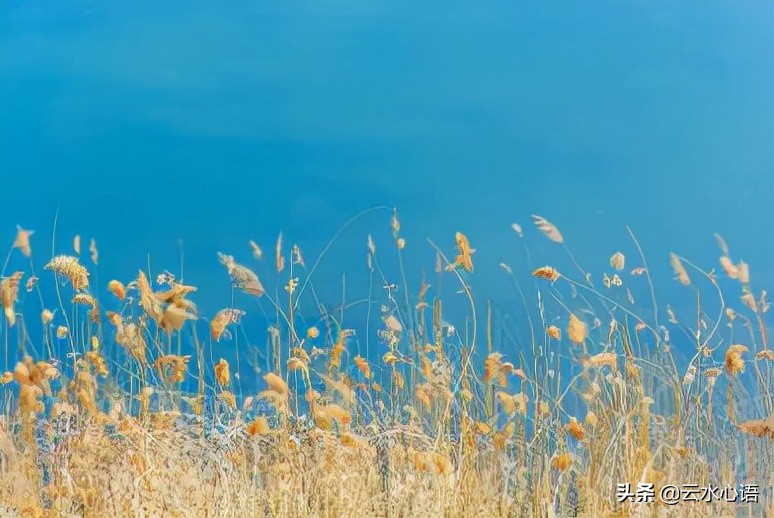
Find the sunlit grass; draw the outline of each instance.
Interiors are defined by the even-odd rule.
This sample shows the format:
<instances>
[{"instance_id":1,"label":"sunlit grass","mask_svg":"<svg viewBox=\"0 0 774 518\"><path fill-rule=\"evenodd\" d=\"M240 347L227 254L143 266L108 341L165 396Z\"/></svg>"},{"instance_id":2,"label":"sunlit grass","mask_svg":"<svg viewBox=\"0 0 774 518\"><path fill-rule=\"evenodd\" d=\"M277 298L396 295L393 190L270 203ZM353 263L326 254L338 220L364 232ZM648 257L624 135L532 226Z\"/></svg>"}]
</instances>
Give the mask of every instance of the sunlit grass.
<instances>
[{"instance_id":1,"label":"sunlit grass","mask_svg":"<svg viewBox=\"0 0 774 518\"><path fill-rule=\"evenodd\" d=\"M389 220L398 273L392 277L383 267L373 237L364 240L364 263L369 281L365 322L343 324L347 304L332 312L318 299L314 274L340 233L353 221L379 207L350 219L308 268L298 245L286 246L280 233L268 279L260 279L255 268L221 252L212 268L244 298L229 301L213 315L202 315L196 305L208 296L165 271L110 272L114 277L131 276L130 283L114 279L99 287L91 274L100 256L92 240L88 258L80 256L80 237L69 251L52 250L52 257L37 263L37 235L19 228L5 264L1 283L5 372L0 374L0 503L10 516L626 516L658 510L668 516L761 515L774 513L774 414L771 387L774 355L768 344L766 291L753 291L748 264L735 260L719 235L720 257L701 264L662 249L676 277L661 280L658 302L651 272L636 236L612 252L608 263L586 270L576 261L558 228L543 217L533 216L537 235L515 224L503 233L539 263L519 275L506 261L499 265L523 308L521 332L514 344L495 337L495 329L508 331L508 322L497 322L491 305L475 297L475 236L461 233L422 245L406 243L395 211ZM651 483L657 490L665 484L758 485L759 503L683 502L675 506L617 501L617 484ZM407 246L427 246L434 256L435 283L455 283L454 297L465 299L466 320L458 328L445 321L444 300L427 280L416 286L409 284L402 256ZM695 306L681 315L669 303L670 293L689 294ZM249 329L242 317L260 307L269 329ZM528 243L538 238L556 249L556 257L535 257ZM262 249L246 237L242 256L264 262ZM244 336L266 333L265 348L248 347ZM35 274L54 277L53 294L42 290ZM673 333L691 349L676 354ZM30 265L13 273L4 270L25 261ZM223 359L226 342L235 354Z\"/></svg>"}]
</instances>

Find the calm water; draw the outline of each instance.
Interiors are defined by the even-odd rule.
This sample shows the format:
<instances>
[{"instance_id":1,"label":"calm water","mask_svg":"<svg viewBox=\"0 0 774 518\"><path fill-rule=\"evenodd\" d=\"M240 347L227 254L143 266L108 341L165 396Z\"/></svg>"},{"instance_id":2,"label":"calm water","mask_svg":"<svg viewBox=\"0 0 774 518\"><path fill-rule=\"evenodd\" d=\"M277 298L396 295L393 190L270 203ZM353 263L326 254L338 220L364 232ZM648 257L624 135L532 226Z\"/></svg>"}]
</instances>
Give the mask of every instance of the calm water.
<instances>
[{"instance_id":1,"label":"calm water","mask_svg":"<svg viewBox=\"0 0 774 518\"><path fill-rule=\"evenodd\" d=\"M112 277L129 280L151 259L153 273L167 269L180 274L180 243L185 253L184 280L201 288L196 300L207 317L230 302L229 282L215 255L219 249L249 263L248 238L256 239L270 255L278 232L300 245L310 263L340 225L360 210L377 205L398 206L407 241L406 270L415 285L423 268L432 273L434 255L427 236L452 254L454 230L464 230L477 250L474 289L507 309L515 300L498 267L500 260L526 266L509 226L514 220L528 227L537 262L546 262L558 254L529 227L529 214L542 214L558 225L581 262L601 266L619 247L631 251L624 225L630 224L641 239L665 291L674 289L666 258L672 249L714 268L717 252L711 233L722 232L736 254L750 263L759 288L774 286L773 222L774 218L774 66L774 4L767 2L722 3L566 2L534 3L260 2L4 2L0 8L0 234L10 244L17 224L38 231L32 241L39 268L50 255L52 224L59 205L56 252L70 253L73 234L96 238L100 249L100 288ZM389 212L371 214L344 233L315 281L326 304L337 305L345 271L348 301L365 295L365 235L372 232L390 276L398 275L389 234ZM264 324L253 300L239 298L256 327L251 339L262 344ZM11 267L25 268L17 253Z\"/></svg>"}]
</instances>

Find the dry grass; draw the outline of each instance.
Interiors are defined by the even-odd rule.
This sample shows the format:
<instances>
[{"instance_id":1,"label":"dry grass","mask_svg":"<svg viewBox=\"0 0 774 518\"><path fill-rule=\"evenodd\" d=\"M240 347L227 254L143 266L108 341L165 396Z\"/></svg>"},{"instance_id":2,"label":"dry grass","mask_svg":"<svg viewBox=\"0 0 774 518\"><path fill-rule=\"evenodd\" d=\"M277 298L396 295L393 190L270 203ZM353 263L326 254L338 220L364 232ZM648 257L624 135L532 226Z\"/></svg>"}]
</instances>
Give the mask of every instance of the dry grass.
<instances>
[{"instance_id":1,"label":"dry grass","mask_svg":"<svg viewBox=\"0 0 774 518\"><path fill-rule=\"evenodd\" d=\"M256 270L277 282L272 296L253 270L220 253L234 289L247 293L244 310L231 304L208 319L191 299L204 296L166 271L155 278L142 270L132 282L109 281L102 301L95 276L74 256L58 255L44 262L46 268L69 283L56 282L56 299L47 301L39 283L28 286L29 297L19 289L21 278L35 273L34 234L18 228L9 259L30 262L27 273L10 273L1 282L5 318L1 333L9 372L0 372L0 516L392 516L761 516L774 514L774 445L772 429L772 355L766 332L767 292L754 292L747 263L733 263L727 244L719 237L723 278L672 252L668 259L675 276L659 293L690 291L697 304L680 319L672 305L657 303L651 272L633 233L628 262L641 263L626 274L624 252L617 251L593 274L577 264L557 226L535 215L536 240L563 252L521 278L501 262L525 308L518 338L508 341L509 321L498 325L488 304L485 322L469 282L475 249L461 231L435 250L437 284L455 284L446 299L467 300L467 323L459 330L445 321L442 292L425 281L412 290L402 267L406 245L396 211L389 221L400 274L393 280L381 266L374 240L368 236L366 276L384 286L382 291L369 290L367 323L382 322L374 336L361 336L341 325L345 309L302 316L303 307L323 308L311 279L326 251L307 269L296 244L286 253L280 233L273 266ZM617 483L671 484L759 485L760 503L640 504L616 501ZM265 351L245 350L243 316L258 304L272 316ZM249 364L259 381L254 394L241 390ZM676 333L693 345L687 356L672 345ZM529 258L528 231L512 225ZM42 341L34 344L27 329L42 322ZM257 373L255 355L266 355L269 372ZM235 361L223 359L224 341L235 348ZM206 318L211 332L198 336L196 321ZM249 251L257 261L263 254L252 240ZM89 254L96 269L98 252L92 239ZM737 289L741 298L728 298L725 291Z\"/></svg>"}]
</instances>

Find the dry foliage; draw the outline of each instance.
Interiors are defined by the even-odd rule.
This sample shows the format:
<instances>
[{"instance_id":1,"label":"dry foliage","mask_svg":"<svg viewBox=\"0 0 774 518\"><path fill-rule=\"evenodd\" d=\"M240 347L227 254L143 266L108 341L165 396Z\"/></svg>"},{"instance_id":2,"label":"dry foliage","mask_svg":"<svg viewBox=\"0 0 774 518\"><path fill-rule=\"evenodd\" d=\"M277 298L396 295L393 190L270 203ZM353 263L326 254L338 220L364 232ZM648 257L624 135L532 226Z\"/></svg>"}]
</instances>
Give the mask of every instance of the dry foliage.
<instances>
[{"instance_id":1,"label":"dry foliage","mask_svg":"<svg viewBox=\"0 0 774 518\"><path fill-rule=\"evenodd\" d=\"M728 246L718 235L724 279L672 253L669 262L679 282L697 292L695 307L659 303L649 271L635 266L624 290L595 288L579 264L580 274L543 265L525 276L536 291L516 290L525 307L517 322L480 314L472 278L474 249L460 231L448 251L435 250L437 285L457 283L452 301L423 280L417 294L385 268L369 235L366 270L384 281L383 295L368 294L367 306L381 308L366 330L344 307L330 311L311 282L299 247L294 244L284 265L282 233L275 248L277 296L257 299L238 294L210 318L203 334L196 301L201 294L165 270L153 285L143 270L126 286L114 279L108 283L109 297L90 291L89 272L76 256L56 255L46 266L74 288L53 298L34 281L35 297L19 290L27 264L34 268L29 231L19 228L11 248L9 276L0 278L6 362L0 372L0 516L345 516L638 516L647 511L663 516L764 516L774 510L771 494L762 490L760 504L722 502L643 507L615 499L619 483L734 485L742 481L766 488L774 484L774 429L772 393L774 354L767 339L767 292L752 289L749 265L732 261ZM261 298L265 289L255 273L226 254L217 254L237 290ZM565 243L560 231L543 217L532 216L537 229L555 243ZM399 250L405 245L396 211L389 223ZM237 306L246 300L255 305L249 317L268 319L256 327ZM608 263L617 273L626 269L623 252L614 253ZM468 313L457 322L455 299L469 302ZM658 307L635 305L643 290ZM501 263L507 275L518 284L517 270ZM737 290L735 297L724 296L722 282ZM89 249L95 266L99 257L92 238ZM261 259L261 249L249 240L254 258ZM659 296L669 296L668 282L659 285ZM512 230L528 244L519 225Z\"/></svg>"}]
</instances>

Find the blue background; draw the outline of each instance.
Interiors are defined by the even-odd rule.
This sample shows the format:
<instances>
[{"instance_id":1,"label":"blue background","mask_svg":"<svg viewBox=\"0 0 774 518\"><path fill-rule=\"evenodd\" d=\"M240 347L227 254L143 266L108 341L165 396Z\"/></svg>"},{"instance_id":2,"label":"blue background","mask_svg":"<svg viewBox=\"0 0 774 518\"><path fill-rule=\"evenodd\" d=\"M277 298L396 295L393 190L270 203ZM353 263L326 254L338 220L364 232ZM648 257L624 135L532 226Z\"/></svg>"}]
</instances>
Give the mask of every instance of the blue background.
<instances>
[{"instance_id":1,"label":"blue background","mask_svg":"<svg viewBox=\"0 0 774 518\"><path fill-rule=\"evenodd\" d=\"M60 206L56 253L70 253L73 234L96 238L100 249L100 290L112 276L128 282L151 259L153 272L179 271L179 239L185 250L184 280L201 288L195 299L205 317L230 303L230 286L215 253L221 250L256 268L272 290L273 243L281 230L289 243L298 243L310 264L342 222L363 209L377 205L397 206L408 244L405 260L414 293L422 269L432 272L434 257L426 236L452 255L454 231L465 231L476 250L475 293L507 309L515 299L497 264L523 256L509 225L516 220L528 232L536 263L557 263L561 254L531 228L529 214L541 214L559 226L579 260L599 275L614 250L632 251L624 226L630 224L640 238L665 295L678 290L668 266L668 252L674 250L709 268L717 266L714 231L724 234L736 256L750 262L756 287L769 289L774 278L772 231L774 216L774 66L774 4L767 2L474 2L3 2L0 12L0 133L0 233L10 246L17 224L36 230L32 245L38 268L51 256L50 239L56 206ZM369 215L342 235L314 281L331 306L341 297L342 271L353 298L365 293L365 235L372 232L392 280L397 282L388 211ZM254 266L246 240L256 239L266 251L268 266ZM26 262L16 254L11 265L23 268ZM252 334L262 344L262 323Z\"/></svg>"}]
</instances>

